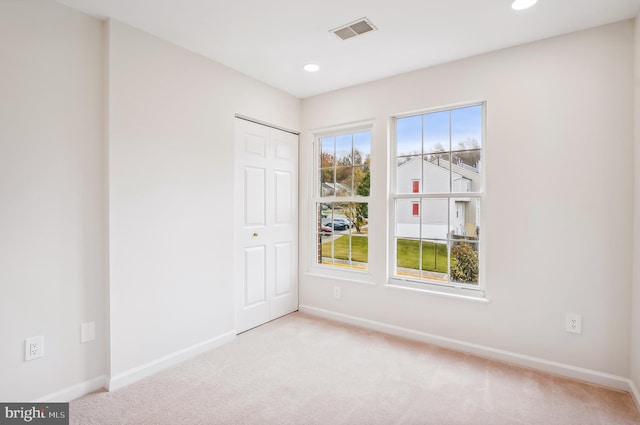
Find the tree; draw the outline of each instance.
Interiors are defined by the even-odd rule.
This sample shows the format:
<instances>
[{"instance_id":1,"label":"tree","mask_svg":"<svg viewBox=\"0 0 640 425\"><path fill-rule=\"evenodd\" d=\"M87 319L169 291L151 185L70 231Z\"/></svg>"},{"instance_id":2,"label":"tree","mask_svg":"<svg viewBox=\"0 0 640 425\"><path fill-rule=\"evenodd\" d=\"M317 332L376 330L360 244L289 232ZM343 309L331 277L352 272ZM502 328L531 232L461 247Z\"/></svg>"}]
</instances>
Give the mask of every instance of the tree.
<instances>
[{"instance_id":1,"label":"tree","mask_svg":"<svg viewBox=\"0 0 640 425\"><path fill-rule=\"evenodd\" d=\"M329 183L335 188L335 196L353 196L359 187L364 176L369 172L370 154L363 156L359 150L355 149L351 155L338 158L334 166L333 161L333 156L326 153L322 153L321 158L321 166L330 168L321 168L323 183ZM334 187L333 183L340 184ZM335 169L335 179L333 173ZM333 193L328 195L334 195Z\"/></svg>"},{"instance_id":2,"label":"tree","mask_svg":"<svg viewBox=\"0 0 640 425\"><path fill-rule=\"evenodd\" d=\"M360 233L362 228L366 223L368 216L368 203L351 203L348 209L351 216L349 217L353 222L358 233ZM357 195L369 197L370 193L370 170L367 171L362 178L361 178L356 191Z\"/></svg>"},{"instance_id":3,"label":"tree","mask_svg":"<svg viewBox=\"0 0 640 425\"><path fill-rule=\"evenodd\" d=\"M368 170L360 182L357 189L357 193L359 196L363 196L370 197L370 170ZM368 203L362 203L358 205L359 211L359 215L363 218L363 222L368 216Z\"/></svg>"},{"instance_id":4,"label":"tree","mask_svg":"<svg viewBox=\"0 0 640 425\"><path fill-rule=\"evenodd\" d=\"M335 166L334 165L334 159L335 161L334 155L331 154L327 152L322 152L321 155L321 168L326 168Z\"/></svg>"},{"instance_id":5,"label":"tree","mask_svg":"<svg viewBox=\"0 0 640 425\"><path fill-rule=\"evenodd\" d=\"M370 194L370 170L368 170L362 178L357 188L357 194L361 196L367 196L367 198Z\"/></svg>"},{"instance_id":6,"label":"tree","mask_svg":"<svg viewBox=\"0 0 640 425\"><path fill-rule=\"evenodd\" d=\"M479 142L475 139L467 139L466 141L462 141L458 142L457 147L457 152L453 152L453 162L456 164L462 163L472 167L477 168L481 158L481 148Z\"/></svg>"},{"instance_id":7,"label":"tree","mask_svg":"<svg viewBox=\"0 0 640 425\"><path fill-rule=\"evenodd\" d=\"M449 149L445 150L444 146L440 143L438 143L434 146L433 153L428 155L428 160L433 163L439 163L440 158L441 159L447 161L449 161L449 157L450 157L448 150Z\"/></svg>"}]
</instances>

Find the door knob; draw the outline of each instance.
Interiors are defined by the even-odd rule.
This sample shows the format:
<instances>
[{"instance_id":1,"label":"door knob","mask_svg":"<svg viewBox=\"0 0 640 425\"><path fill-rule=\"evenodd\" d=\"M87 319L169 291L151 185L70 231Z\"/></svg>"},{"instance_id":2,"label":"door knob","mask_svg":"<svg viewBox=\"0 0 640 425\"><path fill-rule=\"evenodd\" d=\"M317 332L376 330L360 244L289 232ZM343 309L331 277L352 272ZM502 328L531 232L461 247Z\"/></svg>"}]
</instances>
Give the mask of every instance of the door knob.
<instances>
[{"instance_id":1,"label":"door knob","mask_svg":"<svg viewBox=\"0 0 640 425\"><path fill-rule=\"evenodd\" d=\"M255 231L252 235L252 237L256 238L257 237L260 235L256 232Z\"/></svg>"}]
</instances>

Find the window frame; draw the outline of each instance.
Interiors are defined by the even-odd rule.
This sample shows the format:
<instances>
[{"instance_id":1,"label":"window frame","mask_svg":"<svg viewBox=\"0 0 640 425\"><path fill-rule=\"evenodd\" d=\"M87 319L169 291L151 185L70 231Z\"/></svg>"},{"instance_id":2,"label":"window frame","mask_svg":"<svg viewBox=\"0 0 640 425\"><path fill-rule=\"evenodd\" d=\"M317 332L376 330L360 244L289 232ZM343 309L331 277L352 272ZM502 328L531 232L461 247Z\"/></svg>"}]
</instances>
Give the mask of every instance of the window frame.
<instances>
[{"instance_id":1,"label":"window frame","mask_svg":"<svg viewBox=\"0 0 640 425\"><path fill-rule=\"evenodd\" d=\"M335 203L365 203L370 207L373 192L371 186L369 196L356 195L350 196L334 196L321 196L321 188L322 182L319 174L322 169L320 156L321 146L321 139L341 135L369 132L371 138L370 153L373 157L374 120L356 123L334 126L312 131L313 143L313 157L312 166L313 180L311 185L313 192L310 197L310 239L309 274L368 284L372 284L370 261L371 257L370 232L366 235L369 248L367 262L367 269L350 268L343 268L318 262L317 205Z\"/></svg>"},{"instance_id":2,"label":"window frame","mask_svg":"<svg viewBox=\"0 0 640 425\"><path fill-rule=\"evenodd\" d=\"M451 202L458 198L468 198L477 200L480 208L480 228L485 229L486 204L487 132L487 100L474 101L454 104L393 115L390 119L389 132L390 137L389 146L389 170L388 215L389 219L388 238L388 274L386 286L395 288L406 289L416 292L487 301L486 296L486 261L485 248L487 241L487 231L483 232L477 246L479 257L478 284L466 284L449 280L445 283L397 275L396 212L396 200L407 200L416 201L420 204L426 199L447 199ZM452 183L448 193L416 193L412 191L408 193L398 193L397 166L398 161L397 150L397 123L399 119L465 108L475 106L481 106L482 111L481 120L481 161L480 178L481 190L477 192L454 192ZM449 145L448 153L456 152ZM421 182L420 186L422 190L424 182ZM423 209L420 205L420 214Z\"/></svg>"}]
</instances>

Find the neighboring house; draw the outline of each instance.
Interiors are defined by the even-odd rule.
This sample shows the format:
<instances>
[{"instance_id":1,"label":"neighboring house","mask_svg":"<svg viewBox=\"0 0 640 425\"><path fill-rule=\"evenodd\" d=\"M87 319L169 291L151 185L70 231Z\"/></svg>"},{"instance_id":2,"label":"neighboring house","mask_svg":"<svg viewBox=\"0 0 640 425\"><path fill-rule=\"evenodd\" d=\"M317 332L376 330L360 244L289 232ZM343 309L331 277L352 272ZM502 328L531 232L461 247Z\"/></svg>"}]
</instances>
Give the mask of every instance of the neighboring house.
<instances>
[{"instance_id":1,"label":"neighboring house","mask_svg":"<svg viewBox=\"0 0 640 425\"><path fill-rule=\"evenodd\" d=\"M350 191L348 187L336 182L337 183L329 182L323 182L321 188L321 192L322 190L321 196L346 196L350 195Z\"/></svg>"},{"instance_id":2,"label":"neighboring house","mask_svg":"<svg viewBox=\"0 0 640 425\"><path fill-rule=\"evenodd\" d=\"M399 194L422 193L448 193L451 180L451 188L454 193L460 193L460 197L455 198L450 205L447 199L414 199L402 199L397 202L396 211L397 227L396 232L397 236L404 237L428 239L445 239L449 236L464 236L477 237L479 232L480 214L480 209L475 200L464 197L464 193L479 191L481 182L478 169L465 164L452 164L448 161L441 158L431 159L419 157L414 157L399 165L397 169L397 190Z\"/></svg>"}]
</instances>

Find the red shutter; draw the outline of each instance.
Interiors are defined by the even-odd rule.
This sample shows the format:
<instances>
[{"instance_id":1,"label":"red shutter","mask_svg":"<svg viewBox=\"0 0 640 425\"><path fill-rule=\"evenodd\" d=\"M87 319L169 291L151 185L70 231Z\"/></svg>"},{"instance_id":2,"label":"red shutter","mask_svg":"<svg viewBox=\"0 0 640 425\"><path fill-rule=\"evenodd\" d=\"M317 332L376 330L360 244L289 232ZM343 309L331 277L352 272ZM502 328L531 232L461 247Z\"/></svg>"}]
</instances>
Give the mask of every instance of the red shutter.
<instances>
[{"instance_id":1,"label":"red shutter","mask_svg":"<svg viewBox=\"0 0 640 425\"><path fill-rule=\"evenodd\" d=\"M417 180L416 180L412 182L413 184L413 193L419 193L419 188L420 182Z\"/></svg>"},{"instance_id":2,"label":"red shutter","mask_svg":"<svg viewBox=\"0 0 640 425\"><path fill-rule=\"evenodd\" d=\"M419 203L413 203L412 206L412 210L413 216L418 216L419 214Z\"/></svg>"}]
</instances>

